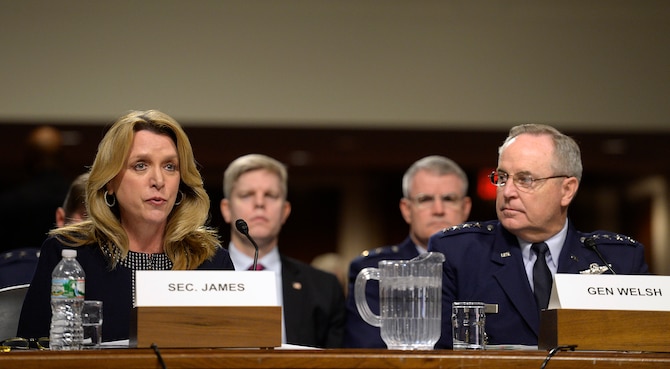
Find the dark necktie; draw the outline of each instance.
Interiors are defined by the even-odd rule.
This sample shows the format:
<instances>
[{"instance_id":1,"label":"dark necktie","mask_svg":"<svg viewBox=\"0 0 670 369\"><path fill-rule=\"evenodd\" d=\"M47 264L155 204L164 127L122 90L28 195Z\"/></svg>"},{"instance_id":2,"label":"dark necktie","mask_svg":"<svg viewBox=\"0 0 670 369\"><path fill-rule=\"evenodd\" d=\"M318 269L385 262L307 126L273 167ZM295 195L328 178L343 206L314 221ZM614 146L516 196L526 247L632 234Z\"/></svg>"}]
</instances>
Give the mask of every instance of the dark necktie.
<instances>
[{"instance_id":1,"label":"dark necktie","mask_svg":"<svg viewBox=\"0 0 670 369\"><path fill-rule=\"evenodd\" d=\"M546 243L542 242L543 243L534 243L531 248L536 253L537 257L533 269L534 292L537 303L540 309L546 309L548 305L552 284L552 277L551 272L547 265L545 255L548 251L548 247Z\"/></svg>"},{"instance_id":2,"label":"dark necktie","mask_svg":"<svg viewBox=\"0 0 670 369\"><path fill-rule=\"evenodd\" d=\"M266 268L263 265L259 264L257 264L255 270L260 271L260 270L264 270ZM253 265L253 264L247 269L250 270L254 270Z\"/></svg>"}]
</instances>

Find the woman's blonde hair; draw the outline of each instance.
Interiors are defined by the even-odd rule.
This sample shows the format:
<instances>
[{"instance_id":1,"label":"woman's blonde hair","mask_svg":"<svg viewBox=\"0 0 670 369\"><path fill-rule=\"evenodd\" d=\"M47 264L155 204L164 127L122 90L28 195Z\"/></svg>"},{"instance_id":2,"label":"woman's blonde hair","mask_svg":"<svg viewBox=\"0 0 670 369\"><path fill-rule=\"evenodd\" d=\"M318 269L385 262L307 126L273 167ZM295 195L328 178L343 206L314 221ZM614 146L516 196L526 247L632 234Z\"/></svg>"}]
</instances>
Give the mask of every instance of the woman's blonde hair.
<instances>
[{"instance_id":1,"label":"woman's blonde hair","mask_svg":"<svg viewBox=\"0 0 670 369\"><path fill-rule=\"evenodd\" d=\"M102 247L108 249L108 254L113 255L110 267L114 268L120 260L126 257L129 249L129 240L121 224L117 205L110 207L105 202L106 186L122 169L130 151L135 132L145 130L169 136L175 143L179 159L181 202L173 208L168 218L164 240L164 251L173 263L173 270L194 269L213 256L220 245L216 232L205 225L209 215L210 200L203 186L202 178L198 170L189 139L179 124L172 118L166 114L156 110L132 111L117 120L107 132L99 144L97 153L90 171L86 192L88 220L62 228L52 230L50 234L56 236L63 242L71 246L79 246L96 242ZM115 246L121 252L115 251Z\"/></svg>"}]
</instances>

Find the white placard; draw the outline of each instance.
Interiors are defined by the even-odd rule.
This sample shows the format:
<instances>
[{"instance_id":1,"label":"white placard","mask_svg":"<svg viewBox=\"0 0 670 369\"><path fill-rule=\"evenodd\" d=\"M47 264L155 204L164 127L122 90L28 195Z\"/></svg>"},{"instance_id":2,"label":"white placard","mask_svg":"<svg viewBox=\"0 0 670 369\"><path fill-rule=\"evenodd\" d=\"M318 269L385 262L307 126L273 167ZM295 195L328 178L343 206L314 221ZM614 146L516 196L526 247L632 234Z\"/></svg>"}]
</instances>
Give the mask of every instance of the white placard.
<instances>
[{"instance_id":1,"label":"white placard","mask_svg":"<svg viewBox=\"0 0 670 369\"><path fill-rule=\"evenodd\" d=\"M557 273L554 278L552 291L548 309L561 309L614 310L653 311L670 311L670 276L634 275L582 274L569 274Z\"/></svg>"},{"instance_id":2,"label":"white placard","mask_svg":"<svg viewBox=\"0 0 670 369\"><path fill-rule=\"evenodd\" d=\"M179 306L278 306L275 272L269 271L234 271L212 270L190 270L188 271L136 271L136 307Z\"/></svg>"}]
</instances>

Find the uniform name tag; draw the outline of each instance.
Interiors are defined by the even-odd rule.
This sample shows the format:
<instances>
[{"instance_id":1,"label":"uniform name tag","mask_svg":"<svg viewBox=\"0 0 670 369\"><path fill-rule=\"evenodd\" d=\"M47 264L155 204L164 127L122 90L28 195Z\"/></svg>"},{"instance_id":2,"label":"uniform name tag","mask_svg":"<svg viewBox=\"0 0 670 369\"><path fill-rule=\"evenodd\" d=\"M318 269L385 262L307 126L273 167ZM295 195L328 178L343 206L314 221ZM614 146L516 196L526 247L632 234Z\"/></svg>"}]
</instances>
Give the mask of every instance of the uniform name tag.
<instances>
[{"instance_id":1,"label":"uniform name tag","mask_svg":"<svg viewBox=\"0 0 670 369\"><path fill-rule=\"evenodd\" d=\"M587 274L568 274L558 273L555 275L548 309L562 309L619 310L648 311L670 311L670 276L634 275Z\"/></svg>"},{"instance_id":2,"label":"uniform name tag","mask_svg":"<svg viewBox=\"0 0 670 369\"><path fill-rule=\"evenodd\" d=\"M271 271L232 271L210 270L191 270L187 271L136 271L136 282L135 286L136 296L136 307L179 306L278 306L278 302L275 278L275 273Z\"/></svg>"}]
</instances>

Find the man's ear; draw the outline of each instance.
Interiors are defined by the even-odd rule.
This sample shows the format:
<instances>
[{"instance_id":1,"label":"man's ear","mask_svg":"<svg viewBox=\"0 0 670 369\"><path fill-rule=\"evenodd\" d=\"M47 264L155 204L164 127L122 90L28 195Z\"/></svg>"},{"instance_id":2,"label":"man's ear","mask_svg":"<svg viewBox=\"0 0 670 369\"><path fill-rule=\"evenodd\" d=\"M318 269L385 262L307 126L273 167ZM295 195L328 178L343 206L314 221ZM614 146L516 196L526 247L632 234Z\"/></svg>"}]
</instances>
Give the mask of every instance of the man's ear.
<instances>
[{"instance_id":1,"label":"man's ear","mask_svg":"<svg viewBox=\"0 0 670 369\"><path fill-rule=\"evenodd\" d=\"M223 218L225 222L230 224L231 222L231 215L229 205L229 200L225 198L221 200L220 205L220 210Z\"/></svg>"},{"instance_id":2,"label":"man's ear","mask_svg":"<svg viewBox=\"0 0 670 369\"><path fill-rule=\"evenodd\" d=\"M281 225L285 224L286 221L290 215L292 209L291 204L289 201L285 201L283 206L282 213Z\"/></svg>"},{"instance_id":3,"label":"man's ear","mask_svg":"<svg viewBox=\"0 0 670 369\"><path fill-rule=\"evenodd\" d=\"M412 220L412 216L411 207L410 201L406 198L401 198L399 202L399 207L401 214L403 218L407 224L411 224Z\"/></svg>"},{"instance_id":4,"label":"man's ear","mask_svg":"<svg viewBox=\"0 0 670 369\"><path fill-rule=\"evenodd\" d=\"M567 207L572 201L576 195L579 185L579 180L575 177L569 177L564 180L562 190L563 188L563 195L561 199L561 205Z\"/></svg>"}]
</instances>

